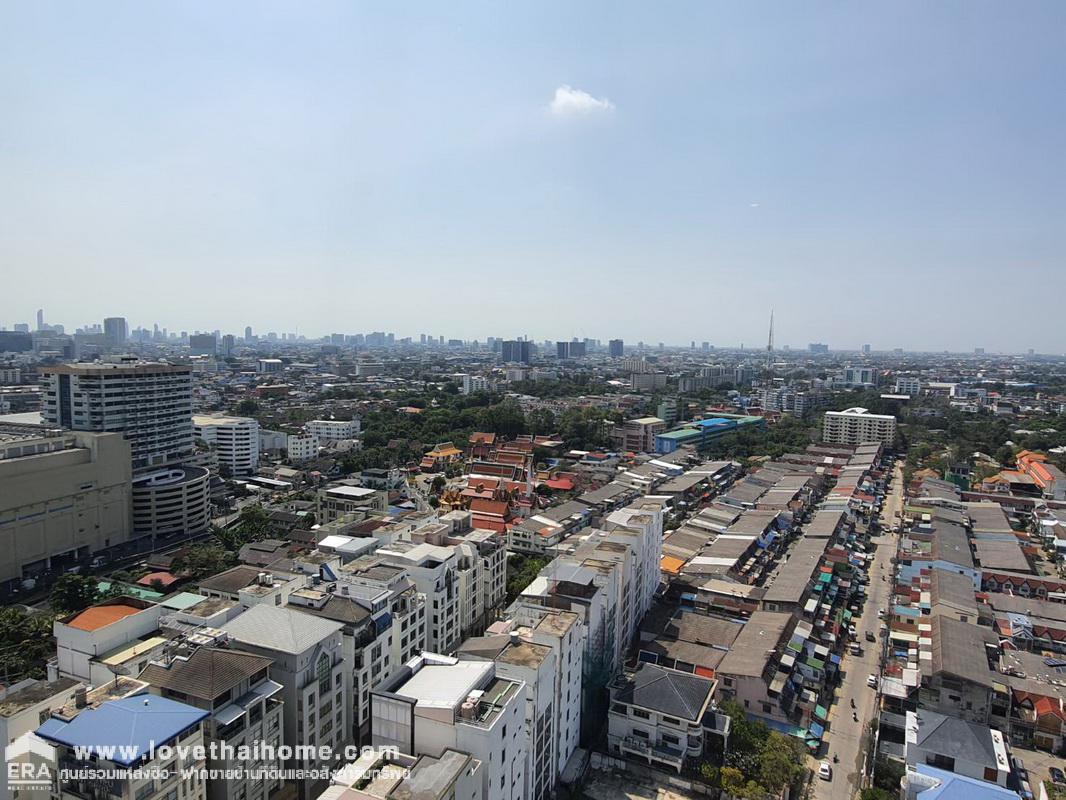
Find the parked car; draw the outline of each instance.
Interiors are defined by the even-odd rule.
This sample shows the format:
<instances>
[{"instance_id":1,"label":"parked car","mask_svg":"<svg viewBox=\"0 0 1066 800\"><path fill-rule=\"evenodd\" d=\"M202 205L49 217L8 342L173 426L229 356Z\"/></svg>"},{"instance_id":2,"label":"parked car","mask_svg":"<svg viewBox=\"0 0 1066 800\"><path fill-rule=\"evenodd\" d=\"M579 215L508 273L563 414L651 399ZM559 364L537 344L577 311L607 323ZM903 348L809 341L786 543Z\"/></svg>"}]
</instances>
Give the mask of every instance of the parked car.
<instances>
[{"instance_id":1,"label":"parked car","mask_svg":"<svg viewBox=\"0 0 1066 800\"><path fill-rule=\"evenodd\" d=\"M830 781L832 778L832 767L828 762L822 761L819 766L818 773L819 778L826 781Z\"/></svg>"},{"instance_id":2,"label":"parked car","mask_svg":"<svg viewBox=\"0 0 1066 800\"><path fill-rule=\"evenodd\" d=\"M849 647L849 651L852 655L857 656L862 656L863 652L861 645L857 642L852 642Z\"/></svg>"},{"instance_id":3,"label":"parked car","mask_svg":"<svg viewBox=\"0 0 1066 800\"><path fill-rule=\"evenodd\" d=\"M871 642L875 642L876 638L873 632L868 630L865 634L866 641Z\"/></svg>"},{"instance_id":4,"label":"parked car","mask_svg":"<svg viewBox=\"0 0 1066 800\"><path fill-rule=\"evenodd\" d=\"M877 689L878 684L878 677L874 674L870 674L867 679L867 683L868 687Z\"/></svg>"}]
</instances>

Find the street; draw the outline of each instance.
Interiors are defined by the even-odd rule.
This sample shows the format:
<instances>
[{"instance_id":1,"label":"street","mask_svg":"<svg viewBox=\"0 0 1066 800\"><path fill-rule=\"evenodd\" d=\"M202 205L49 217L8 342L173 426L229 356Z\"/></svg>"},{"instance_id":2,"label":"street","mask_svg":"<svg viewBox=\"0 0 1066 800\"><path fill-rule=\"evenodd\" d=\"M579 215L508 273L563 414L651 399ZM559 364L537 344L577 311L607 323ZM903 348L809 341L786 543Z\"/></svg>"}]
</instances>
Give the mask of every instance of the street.
<instances>
[{"instance_id":1,"label":"street","mask_svg":"<svg viewBox=\"0 0 1066 800\"><path fill-rule=\"evenodd\" d=\"M837 690L834 703L829 712L829 725L826 736L826 747L821 758L831 763L834 753L840 761L833 765L832 781L824 781L814 777L813 796L819 800L850 800L858 789L863 760L861 749L863 733L876 714L876 692L866 684L869 674L878 675L881 640L878 634L880 623L877 610L886 607L891 591L891 561L895 547L895 538L890 529L895 522L895 515L902 507L903 483L901 465L898 461L894 468L892 488L883 505L882 514L886 526L870 541L876 544L873 561L869 568L868 598L861 616L855 622L859 642L863 648L862 656L843 655L843 682ZM875 642L865 641L868 630L874 634ZM852 700L858 717L858 723L852 719ZM810 759L810 766L817 772L818 760Z\"/></svg>"}]
</instances>

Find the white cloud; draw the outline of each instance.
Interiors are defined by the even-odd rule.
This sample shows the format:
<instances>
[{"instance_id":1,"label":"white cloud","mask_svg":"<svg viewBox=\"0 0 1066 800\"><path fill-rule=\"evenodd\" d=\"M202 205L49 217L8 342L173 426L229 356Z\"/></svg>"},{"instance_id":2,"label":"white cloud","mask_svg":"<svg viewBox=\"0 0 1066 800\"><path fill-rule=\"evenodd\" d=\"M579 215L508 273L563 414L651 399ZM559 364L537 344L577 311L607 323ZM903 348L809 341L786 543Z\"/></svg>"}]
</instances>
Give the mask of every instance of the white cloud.
<instances>
[{"instance_id":1,"label":"white cloud","mask_svg":"<svg viewBox=\"0 0 1066 800\"><path fill-rule=\"evenodd\" d=\"M552 100L548 107L552 114L560 117L581 116L600 113L605 113L613 111L615 107L607 98L597 98L586 92L564 84L556 89Z\"/></svg>"}]
</instances>

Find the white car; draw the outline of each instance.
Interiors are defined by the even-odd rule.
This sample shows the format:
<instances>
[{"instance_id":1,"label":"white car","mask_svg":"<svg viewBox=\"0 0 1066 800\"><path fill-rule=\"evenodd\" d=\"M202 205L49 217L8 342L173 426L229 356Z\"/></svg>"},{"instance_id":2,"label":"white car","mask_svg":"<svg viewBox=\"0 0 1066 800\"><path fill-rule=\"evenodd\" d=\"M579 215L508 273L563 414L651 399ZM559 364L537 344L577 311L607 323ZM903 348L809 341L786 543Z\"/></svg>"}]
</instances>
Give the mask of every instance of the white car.
<instances>
[{"instance_id":1,"label":"white car","mask_svg":"<svg viewBox=\"0 0 1066 800\"><path fill-rule=\"evenodd\" d=\"M818 771L818 777L823 780L828 781L832 780L832 766L827 762L824 761L820 763Z\"/></svg>"},{"instance_id":2,"label":"white car","mask_svg":"<svg viewBox=\"0 0 1066 800\"><path fill-rule=\"evenodd\" d=\"M867 683L868 687L876 689L878 685L878 677L874 674L870 674L867 679Z\"/></svg>"}]
</instances>

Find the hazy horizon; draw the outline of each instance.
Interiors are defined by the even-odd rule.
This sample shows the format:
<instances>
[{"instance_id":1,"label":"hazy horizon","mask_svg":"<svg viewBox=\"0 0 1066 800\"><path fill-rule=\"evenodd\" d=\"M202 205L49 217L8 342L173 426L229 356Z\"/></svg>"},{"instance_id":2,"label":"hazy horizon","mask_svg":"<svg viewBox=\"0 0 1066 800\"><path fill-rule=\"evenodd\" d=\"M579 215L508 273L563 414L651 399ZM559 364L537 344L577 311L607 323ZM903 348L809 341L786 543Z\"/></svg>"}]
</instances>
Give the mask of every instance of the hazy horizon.
<instances>
[{"instance_id":1,"label":"hazy horizon","mask_svg":"<svg viewBox=\"0 0 1066 800\"><path fill-rule=\"evenodd\" d=\"M1066 6L1051 1L1006 6L989 2L722 5L560 4L514 7L480 3L398 7L326 2L234 4L9 3L0 35L0 94L5 112L0 132L0 328L30 322L37 308L68 329L122 315L134 326L306 334L395 331L398 336L585 338L763 348L772 307L778 343L825 342L833 349L1017 352L1066 352L1060 307L1065 294L1066 112L1061 101Z\"/></svg>"}]
</instances>

